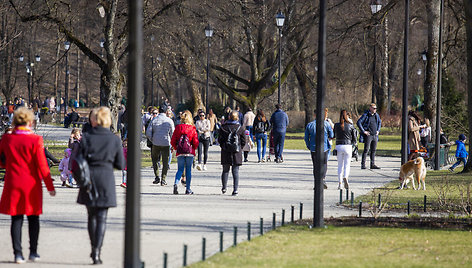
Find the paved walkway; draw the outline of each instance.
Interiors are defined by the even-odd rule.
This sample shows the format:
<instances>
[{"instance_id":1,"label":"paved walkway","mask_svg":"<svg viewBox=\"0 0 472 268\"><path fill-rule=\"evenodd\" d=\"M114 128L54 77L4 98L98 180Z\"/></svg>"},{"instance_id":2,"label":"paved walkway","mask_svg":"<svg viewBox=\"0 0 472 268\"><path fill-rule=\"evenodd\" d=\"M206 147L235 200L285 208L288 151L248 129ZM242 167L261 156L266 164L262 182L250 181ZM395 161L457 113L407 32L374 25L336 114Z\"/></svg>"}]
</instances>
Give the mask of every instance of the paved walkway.
<instances>
[{"instance_id":1,"label":"paved walkway","mask_svg":"<svg viewBox=\"0 0 472 268\"><path fill-rule=\"evenodd\" d=\"M201 259L201 241L204 236L207 242L206 253L207 257L219 250L219 232L224 231L224 248L231 246L233 242L233 226L238 226L238 243L247 239L247 222L251 222L253 236L258 235L260 217L264 218L264 229L271 229L272 213L276 213L279 226L282 208L286 210L286 220L290 219L290 206L294 204L296 219L299 214L299 203L304 202L303 218L311 218L313 214L313 185L312 164L308 151L298 150L284 150L285 162L281 164L269 163L258 164L255 152L250 153L249 162L241 167L239 196L222 195L220 177L222 169L219 163L219 147L211 146L209 154L208 171L193 170L192 189L196 194L189 196L172 194L172 186L177 164L172 163L168 178L168 186L162 187L151 184L154 177L151 168L143 168L141 182L142 188L141 203L141 258L147 267L163 267L163 252L168 252L168 267L182 267L183 245L188 244L188 264ZM81 267L90 265L90 248L87 231L86 207L76 204L78 189L62 188L57 177L55 183L57 194L55 198L44 194L44 213L41 217L41 231L39 243L40 262L33 265L36 267ZM121 178L121 173L115 172L116 178L118 207L109 210L108 219L108 227L102 251L103 267L123 267L125 195L125 190L118 186ZM357 196L397 178L401 159L382 157L378 157L377 163L382 170L360 170L360 162L352 162L350 183L352 190ZM333 156L328 163L327 183L329 188L325 192L324 216L356 215L358 210L350 210L336 206L340 196L337 187L337 160ZM14 267L10 236L10 216L0 215L0 267ZM62 142L66 141L70 134L70 129L47 126L41 126L38 130L47 139ZM28 243L27 226L23 227L23 239L24 255L28 254ZM184 187L179 186L180 193L184 192ZM228 193L232 191L230 182Z\"/></svg>"}]
</instances>

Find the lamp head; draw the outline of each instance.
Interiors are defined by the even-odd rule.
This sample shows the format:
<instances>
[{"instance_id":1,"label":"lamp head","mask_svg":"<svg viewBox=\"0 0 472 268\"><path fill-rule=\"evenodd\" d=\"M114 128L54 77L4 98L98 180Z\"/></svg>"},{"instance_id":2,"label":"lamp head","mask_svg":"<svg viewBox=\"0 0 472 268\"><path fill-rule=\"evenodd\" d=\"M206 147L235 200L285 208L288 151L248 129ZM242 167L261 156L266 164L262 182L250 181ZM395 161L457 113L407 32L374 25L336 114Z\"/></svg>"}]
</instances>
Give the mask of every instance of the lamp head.
<instances>
[{"instance_id":1,"label":"lamp head","mask_svg":"<svg viewBox=\"0 0 472 268\"><path fill-rule=\"evenodd\" d=\"M370 5L372 13L372 14L376 14L377 12L381 10L382 6L382 4L381 0L371 0L371 4Z\"/></svg>"},{"instance_id":2,"label":"lamp head","mask_svg":"<svg viewBox=\"0 0 472 268\"><path fill-rule=\"evenodd\" d=\"M211 38L213 34L213 30L209 24L205 27L205 36Z\"/></svg>"},{"instance_id":3,"label":"lamp head","mask_svg":"<svg viewBox=\"0 0 472 268\"><path fill-rule=\"evenodd\" d=\"M276 24L278 28L283 27L285 18L284 14L280 11L279 12L276 16Z\"/></svg>"}]
</instances>

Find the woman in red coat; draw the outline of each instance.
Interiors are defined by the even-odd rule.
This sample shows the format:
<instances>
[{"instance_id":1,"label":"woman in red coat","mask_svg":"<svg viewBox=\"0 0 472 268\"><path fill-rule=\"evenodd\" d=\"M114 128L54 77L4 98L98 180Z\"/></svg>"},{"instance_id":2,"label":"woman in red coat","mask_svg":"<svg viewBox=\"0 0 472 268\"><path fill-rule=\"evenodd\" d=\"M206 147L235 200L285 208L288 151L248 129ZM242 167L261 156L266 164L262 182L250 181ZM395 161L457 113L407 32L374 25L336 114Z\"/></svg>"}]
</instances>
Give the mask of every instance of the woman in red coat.
<instances>
[{"instance_id":1,"label":"woman in red coat","mask_svg":"<svg viewBox=\"0 0 472 268\"><path fill-rule=\"evenodd\" d=\"M186 110L181 116L181 124L177 125L173 133L171 140L171 144L176 152L178 166L178 170L176 174L175 179L173 191L174 194L178 194L178 185L183 173L184 169L186 173L186 190L185 194L194 194L190 187L191 181L191 171L195 155L195 151L198 147L199 143L197 135L196 128L193 123L192 115L190 111Z\"/></svg>"},{"instance_id":2,"label":"woman in red coat","mask_svg":"<svg viewBox=\"0 0 472 268\"><path fill-rule=\"evenodd\" d=\"M34 134L30 128L33 122L34 118L32 111L24 107L18 109L14 112L13 121L14 128L11 134L4 134L0 141L0 165L6 169L5 180L3 191L0 202L0 213L12 216L11 231L15 262L20 264L25 262L22 252L21 241L21 233L24 215L27 215L29 226L30 254L28 258L32 261L36 261L40 258L37 252L37 246L39 234L39 215L42 214L42 184L41 180L44 180L50 195L54 197L55 193L49 168L45 157L42 137Z\"/></svg>"}]
</instances>

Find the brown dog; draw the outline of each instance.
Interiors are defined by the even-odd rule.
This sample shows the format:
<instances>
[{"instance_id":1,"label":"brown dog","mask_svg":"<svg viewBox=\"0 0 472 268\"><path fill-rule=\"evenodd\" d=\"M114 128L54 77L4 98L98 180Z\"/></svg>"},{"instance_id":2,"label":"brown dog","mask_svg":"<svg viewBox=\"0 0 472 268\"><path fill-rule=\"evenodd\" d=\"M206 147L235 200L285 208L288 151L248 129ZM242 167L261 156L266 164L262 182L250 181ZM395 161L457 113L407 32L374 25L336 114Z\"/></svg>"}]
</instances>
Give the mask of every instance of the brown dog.
<instances>
[{"instance_id":1,"label":"brown dog","mask_svg":"<svg viewBox=\"0 0 472 268\"><path fill-rule=\"evenodd\" d=\"M402 190L406 184L411 180L414 189L419 191L422 181L423 185L423 190L426 190L425 186L426 168L424 159L421 157L417 157L417 158L409 161L401 166L399 179L402 184L400 188ZM415 179L418 184L418 188L415 187ZM415 176L413 179L413 175Z\"/></svg>"}]
</instances>

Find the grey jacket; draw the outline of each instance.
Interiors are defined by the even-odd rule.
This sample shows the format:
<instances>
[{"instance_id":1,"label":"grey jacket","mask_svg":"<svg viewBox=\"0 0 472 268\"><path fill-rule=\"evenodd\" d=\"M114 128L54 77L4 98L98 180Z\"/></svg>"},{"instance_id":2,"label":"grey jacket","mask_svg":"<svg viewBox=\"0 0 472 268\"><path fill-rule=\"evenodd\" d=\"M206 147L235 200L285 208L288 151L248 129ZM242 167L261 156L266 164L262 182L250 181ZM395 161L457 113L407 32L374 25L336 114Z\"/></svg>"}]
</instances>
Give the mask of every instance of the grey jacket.
<instances>
[{"instance_id":1,"label":"grey jacket","mask_svg":"<svg viewBox=\"0 0 472 268\"><path fill-rule=\"evenodd\" d=\"M168 118L165 113L161 113L153 119L146 130L146 137L156 146L170 146L171 138L175 128L172 119Z\"/></svg>"}]
</instances>

